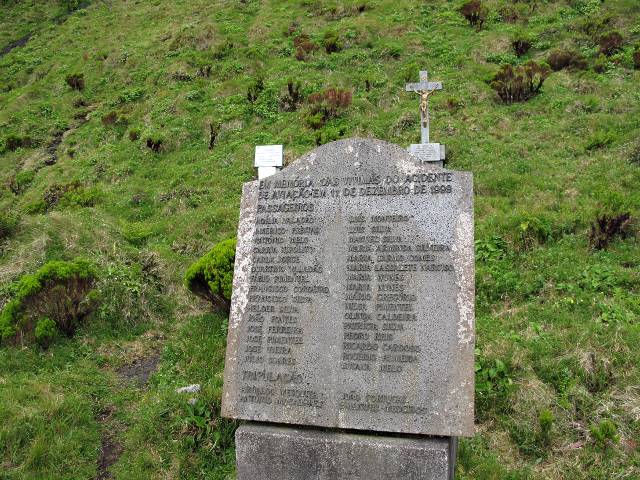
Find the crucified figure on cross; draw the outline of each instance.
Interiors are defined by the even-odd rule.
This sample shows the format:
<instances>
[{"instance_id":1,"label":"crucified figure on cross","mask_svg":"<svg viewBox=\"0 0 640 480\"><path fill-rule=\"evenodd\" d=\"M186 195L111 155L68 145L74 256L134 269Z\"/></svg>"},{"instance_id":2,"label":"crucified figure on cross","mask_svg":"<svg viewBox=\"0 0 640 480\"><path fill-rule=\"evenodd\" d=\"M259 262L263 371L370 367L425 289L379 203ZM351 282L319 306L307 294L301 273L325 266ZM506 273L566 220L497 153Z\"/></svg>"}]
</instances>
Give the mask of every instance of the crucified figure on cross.
<instances>
[{"instance_id":1,"label":"crucified figure on cross","mask_svg":"<svg viewBox=\"0 0 640 480\"><path fill-rule=\"evenodd\" d=\"M421 98L420 105L420 110L424 116L426 114L428 107L428 96L437 91L437 88L432 90L424 90L416 92L414 92L419 94Z\"/></svg>"},{"instance_id":2,"label":"crucified figure on cross","mask_svg":"<svg viewBox=\"0 0 640 480\"><path fill-rule=\"evenodd\" d=\"M427 71L420 71L420 83L410 83L406 85L406 90L420 94L421 131L421 143L424 144L429 143L429 119L428 104L429 96L438 90L442 90L442 83L438 82L428 82L428 75Z\"/></svg>"}]
</instances>

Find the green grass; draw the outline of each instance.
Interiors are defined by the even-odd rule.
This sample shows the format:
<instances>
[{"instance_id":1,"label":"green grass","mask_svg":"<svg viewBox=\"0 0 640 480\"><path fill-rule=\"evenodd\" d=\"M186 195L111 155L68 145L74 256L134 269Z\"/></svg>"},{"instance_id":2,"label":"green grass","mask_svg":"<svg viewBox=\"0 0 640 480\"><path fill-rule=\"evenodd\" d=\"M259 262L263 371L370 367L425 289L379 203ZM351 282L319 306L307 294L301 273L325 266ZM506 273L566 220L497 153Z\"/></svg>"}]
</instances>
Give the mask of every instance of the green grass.
<instances>
[{"instance_id":1,"label":"green grass","mask_svg":"<svg viewBox=\"0 0 640 480\"><path fill-rule=\"evenodd\" d=\"M0 244L0 305L8 302L21 275L34 272L48 260L93 259L100 272L101 307L76 338L59 340L47 352L32 346L0 347L0 470L2 478L94 478L104 433L111 432L124 451L111 470L117 478L227 478L233 475L232 425L218 418L226 323L184 290L181 280L187 267L216 243L235 234L242 183L253 178L253 149L256 144L283 143L287 162L325 142L344 136L372 136L403 145L419 141L417 98L404 92L404 82L417 80L418 69L428 69L432 80L443 80L445 89L432 97L432 139L446 144L450 168L474 172L477 251L477 435L460 444L459 479L631 479L640 477L638 386L640 293L638 231L640 211L640 72L633 70L631 56L640 39L640 6L636 0L540 0L535 8L505 0L486 0L490 18L478 33L456 11L462 2L441 0L422 2L375 0L356 2L263 1L231 2L190 1L96 2L71 14L58 2L0 0L0 49L31 32L29 42L0 58L0 212L18 220ZM589 70L553 72L538 96L523 104L501 105L487 82L502 64L545 60L553 48L571 48L587 56ZM280 111L289 78L300 81L305 96L332 86L353 91L353 105L317 131L309 127L307 103L295 112ZM587 242L590 226L600 212L632 213L632 235L615 239L605 251L593 251ZM289 28L293 24L320 46L327 32L337 32L344 49L328 55L322 46L298 62ZM615 29L624 34L624 49L606 61L606 72L595 73L598 34ZM159 355L160 363L144 388L117 373L134 361ZM520 32L532 39L533 47L523 58L514 57L509 43ZM194 408L174 389L192 382L204 385ZM84 91L71 90L64 78L71 73L84 74ZM30 138L30 145L11 151L4 148L9 137ZM251 104L246 92L259 76L265 88ZM210 124L221 126L214 149L208 150ZM522 19L507 24L504 7L515 8ZM77 184L54 203L50 194ZM52 145L59 141L56 164L50 164ZM615 435L606 436L606 420L615 424ZM147 139L160 145L157 153L147 147ZM350 6L367 5L362 14Z\"/></svg>"}]
</instances>

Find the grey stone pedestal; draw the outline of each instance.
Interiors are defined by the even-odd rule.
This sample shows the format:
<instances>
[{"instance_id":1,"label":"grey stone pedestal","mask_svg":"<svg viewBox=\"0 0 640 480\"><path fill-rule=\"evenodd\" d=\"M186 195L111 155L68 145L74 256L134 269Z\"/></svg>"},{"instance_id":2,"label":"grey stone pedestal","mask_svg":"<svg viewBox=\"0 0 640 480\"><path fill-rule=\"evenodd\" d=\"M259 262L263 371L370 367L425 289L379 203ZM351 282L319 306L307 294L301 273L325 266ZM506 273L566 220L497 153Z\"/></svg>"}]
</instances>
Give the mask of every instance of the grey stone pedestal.
<instances>
[{"instance_id":1,"label":"grey stone pedestal","mask_svg":"<svg viewBox=\"0 0 640 480\"><path fill-rule=\"evenodd\" d=\"M455 440L443 437L401 437L381 435L365 435L313 429L283 427L264 424L251 423L241 426L236 433L237 480L428 480L448 480L453 478L455 455Z\"/></svg>"}]
</instances>

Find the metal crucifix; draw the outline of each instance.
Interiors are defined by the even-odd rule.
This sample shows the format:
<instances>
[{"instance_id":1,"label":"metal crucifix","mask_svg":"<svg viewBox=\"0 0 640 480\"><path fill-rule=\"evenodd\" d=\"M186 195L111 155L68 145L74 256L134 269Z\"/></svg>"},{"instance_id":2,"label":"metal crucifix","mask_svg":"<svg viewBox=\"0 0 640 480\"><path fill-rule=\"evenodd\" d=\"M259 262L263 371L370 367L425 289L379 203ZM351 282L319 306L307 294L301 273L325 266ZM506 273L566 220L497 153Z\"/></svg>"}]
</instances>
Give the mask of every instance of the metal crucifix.
<instances>
[{"instance_id":1,"label":"metal crucifix","mask_svg":"<svg viewBox=\"0 0 640 480\"><path fill-rule=\"evenodd\" d=\"M406 92L417 92L420 96L421 133L421 144L429 144L429 115L428 104L429 96L436 91L443 88L441 82L428 82L428 71L420 71L420 82L416 83L410 83L406 84Z\"/></svg>"}]
</instances>

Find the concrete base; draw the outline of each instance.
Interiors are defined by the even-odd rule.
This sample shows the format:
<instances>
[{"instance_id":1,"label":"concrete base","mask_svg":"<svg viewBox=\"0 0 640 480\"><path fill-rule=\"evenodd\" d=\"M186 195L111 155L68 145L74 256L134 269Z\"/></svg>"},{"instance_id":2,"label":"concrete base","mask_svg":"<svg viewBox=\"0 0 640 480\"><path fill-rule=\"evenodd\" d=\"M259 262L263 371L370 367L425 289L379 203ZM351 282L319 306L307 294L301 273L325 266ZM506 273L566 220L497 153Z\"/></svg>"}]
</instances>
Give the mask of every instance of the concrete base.
<instances>
[{"instance_id":1,"label":"concrete base","mask_svg":"<svg viewBox=\"0 0 640 480\"><path fill-rule=\"evenodd\" d=\"M331 431L283 427L264 424L251 423L240 426L236 433L237 480L425 480L453 480L456 439L438 437L402 437L363 435Z\"/></svg>"}]
</instances>

